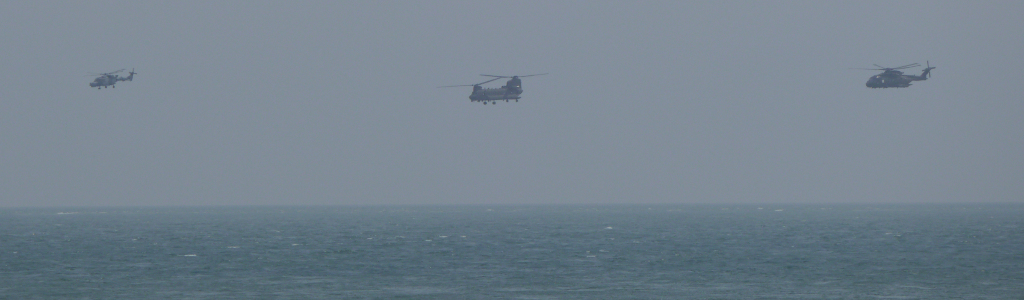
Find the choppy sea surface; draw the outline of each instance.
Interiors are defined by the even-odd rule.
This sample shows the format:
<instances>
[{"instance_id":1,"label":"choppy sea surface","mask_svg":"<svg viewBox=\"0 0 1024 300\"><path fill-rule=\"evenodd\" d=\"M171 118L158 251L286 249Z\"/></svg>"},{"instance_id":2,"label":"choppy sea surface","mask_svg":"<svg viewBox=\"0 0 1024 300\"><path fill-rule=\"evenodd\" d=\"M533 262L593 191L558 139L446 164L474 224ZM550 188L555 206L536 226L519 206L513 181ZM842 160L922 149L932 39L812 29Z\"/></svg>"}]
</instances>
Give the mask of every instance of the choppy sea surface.
<instances>
[{"instance_id":1,"label":"choppy sea surface","mask_svg":"<svg viewBox=\"0 0 1024 300\"><path fill-rule=\"evenodd\" d=\"M96 208L0 208L0 299L15 299L1024 299L1024 204L943 204L937 205L711 205L288 207Z\"/></svg>"}]
</instances>

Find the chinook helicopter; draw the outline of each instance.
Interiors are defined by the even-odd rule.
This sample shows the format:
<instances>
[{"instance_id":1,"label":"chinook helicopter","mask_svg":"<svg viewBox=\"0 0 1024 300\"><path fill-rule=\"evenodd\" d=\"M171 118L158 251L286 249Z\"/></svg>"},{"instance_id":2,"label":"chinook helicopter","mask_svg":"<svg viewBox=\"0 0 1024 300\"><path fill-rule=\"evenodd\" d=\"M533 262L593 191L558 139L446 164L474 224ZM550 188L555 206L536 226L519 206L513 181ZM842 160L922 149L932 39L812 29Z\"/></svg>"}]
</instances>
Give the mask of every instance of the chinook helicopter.
<instances>
[{"instance_id":1,"label":"chinook helicopter","mask_svg":"<svg viewBox=\"0 0 1024 300\"><path fill-rule=\"evenodd\" d=\"M495 77L491 79L480 83L468 85L462 85L442 86L438 88L473 86L473 91L469 98L472 102L482 102L486 105L488 101L495 105L499 99L507 102L514 99L517 103L520 98L519 96L523 91L520 78L525 77L545 75L549 73L542 73L520 76L516 75L512 76L503 76L482 74L480 76ZM505 85L499 88L482 88L481 85L497 80L503 78L510 78Z\"/></svg>"},{"instance_id":2,"label":"chinook helicopter","mask_svg":"<svg viewBox=\"0 0 1024 300\"><path fill-rule=\"evenodd\" d=\"M139 73L134 72L134 68L129 73L129 77L120 77L117 75L113 75L115 74L125 70L125 69L115 71L106 73L95 74L91 74L91 76L99 76L93 82L89 83L89 87L97 87L97 89L104 88L108 86L115 89L115 84L120 81L132 81L134 75Z\"/></svg>"},{"instance_id":3,"label":"chinook helicopter","mask_svg":"<svg viewBox=\"0 0 1024 300\"><path fill-rule=\"evenodd\" d=\"M930 62L926 61L927 66L923 71L920 76L910 75L904 75L902 71L899 70L908 68L919 67L918 63L910 64L898 67L890 68L883 67L876 64L877 69L862 69L865 70L883 70L884 72L871 77L866 83L866 86L870 88L905 88L910 86L912 81L920 81L927 80L930 76L930 71L936 67L930 67Z\"/></svg>"}]
</instances>

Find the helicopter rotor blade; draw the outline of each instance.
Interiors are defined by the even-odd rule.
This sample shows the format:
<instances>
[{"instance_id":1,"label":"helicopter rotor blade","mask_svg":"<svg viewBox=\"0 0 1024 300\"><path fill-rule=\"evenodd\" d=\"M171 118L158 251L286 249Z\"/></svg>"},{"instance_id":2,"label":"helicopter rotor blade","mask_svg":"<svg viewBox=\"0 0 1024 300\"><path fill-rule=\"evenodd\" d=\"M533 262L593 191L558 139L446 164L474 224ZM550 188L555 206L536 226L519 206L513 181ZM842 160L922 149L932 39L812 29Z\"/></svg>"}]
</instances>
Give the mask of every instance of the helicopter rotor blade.
<instances>
[{"instance_id":1,"label":"helicopter rotor blade","mask_svg":"<svg viewBox=\"0 0 1024 300\"><path fill-rule=\"evenodd\" d=\"M501 79L500 77L498 78L497 78L490 80L475 84L473 85L479 85L490 82L495 81Z\"/></svg>"},{"instance_id":2,"label":"helicopter rotor blade","mask_svg":"<svg viewBox=\"0 0 1024 300\"><path fill-rule=\"evenodd\" d=\"M494 81L498 79L501 79L499 78L495 78L479 83L474 85L480 85L488 83Z\"/></svg>"},{"instance_id":3,"label":"helicopter rotor blade","mask_svg":"<svg viewBox=\"0 0 1024 300\"><path fill-rule=\"evenodd\" d=\"M537 76L549 74L550 73L540 73L538 74L525 75L519 76L518 77L522 78L524 77Z\"/></svg>"},{"instance_id":4,"label":"helicopter rotor blade","mask_svg":"<svg viewBox=\"0 0 1024 300\"><path fill-rule=\"evenodd\" d=\"M480 83L474 84L464 85L460 85L442 86L437 87L439 88L455 87L472 86L476 86L488 83L496 80L502 78L500 77L496 78L494 78Z\"/></svg>"},{"instance_id":5,"label":"helicopter rotor blade","mask_svg":"<svg viewBox=\"0 0 1024 300\"><path fill-rule=\"evenodd\" d=\"M549 74L550 73L538 73L540 74L523 75L503 76L494 75L482 74L479 75L483 76L500 78L507 78L518 77L520 78L533 76L537 76Z\"/></svg>"},{"instance_id":6,"label":"helicopter rotor blade","mask_svg":"<svg viewBox=\"0 0 1024 300\"><path fill-rule=\"evenodd\" d=\"M903 69L915 67L919 66L919 64L917 63L914 63L910 64L898 67L892 68L893 69Z\"/></svg>"},{"instance_id":7,"label":"helicopter rotor blade","mask_svg":"<svg viewBox=\"0 0 1024 300\"><path fill-rule=\"evenodd\" d=\"M884 67L876 64L872 64L877 67L879 68L877 69L863 69L866 70L883 70L887 71L892 70L897 70L902 69L916 67L920 65L917 63L913 63L907 65L896 67L890 68Z\"/></svg>"},{"instance_id":8,"label":"helicopter rotor blade","mask_svg":"<svg viewBox=\"0 0 1024 300\"><path fill-rule=\"evenodd\" d=\"M90 73L87 75L85 76L97 76L110 75L112 74L121 72L125 70L126 69L121 69L115 71L103 73Z\"/></svg>"}]
</instances>

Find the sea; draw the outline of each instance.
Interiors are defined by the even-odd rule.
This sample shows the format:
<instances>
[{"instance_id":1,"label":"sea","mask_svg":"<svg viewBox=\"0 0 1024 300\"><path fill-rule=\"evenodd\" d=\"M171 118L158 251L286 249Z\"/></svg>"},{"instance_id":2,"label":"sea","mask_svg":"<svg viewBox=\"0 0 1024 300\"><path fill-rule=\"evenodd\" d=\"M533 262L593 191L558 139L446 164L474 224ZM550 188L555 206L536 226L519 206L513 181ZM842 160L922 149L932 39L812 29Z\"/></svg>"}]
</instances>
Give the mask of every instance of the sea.
<instances>
[{"instance_id":1,"label":"sea","mask_svg":"<svg viewBox=\"0 0 1024 300\"><path fill-rule=\"evenodd\" d=\"M1024 299L1024 204L978 204L832 205L810 204L770 205L665 204L661 205L529 205L197 207L0 208L0 299Z\"/></svg>"}]
</instances>

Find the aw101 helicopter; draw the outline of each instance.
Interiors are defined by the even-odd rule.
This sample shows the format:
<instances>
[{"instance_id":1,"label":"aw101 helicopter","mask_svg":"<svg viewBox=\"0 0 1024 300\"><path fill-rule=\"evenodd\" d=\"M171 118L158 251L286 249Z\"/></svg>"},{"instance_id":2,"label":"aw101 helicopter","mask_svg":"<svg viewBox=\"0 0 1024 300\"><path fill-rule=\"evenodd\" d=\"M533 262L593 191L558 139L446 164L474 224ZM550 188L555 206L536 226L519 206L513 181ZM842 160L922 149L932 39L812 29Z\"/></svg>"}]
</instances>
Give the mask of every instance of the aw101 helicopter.
<instances>
[{"instance_id":1,"label":"aw101 helicopter","mask_svg":"<svg viewBox=\"0 0 1024 300\"><path fill-rule=\"evenodd\" d=\"M97 89L104 88L108 86L115 89L115 84L120 81L132 81L134 75L139 73L134 72L134 68L129 72L129 77L121 77L115 74L125 70L125 69L115 71L106 73L96 74L90 74L94 76L96 75L100 76L88 85L91 87L97 87Z\"/></svg>"},{"instance_id":2,"label":"aw101 helicopter","mask_svg":"<svg viewBox=\"0 0 1024 300\"><path fill-rule=\"evenodd\" d=\"M482 102L486 105L489 100L493 105L499 100L503 100L507 102L514 99L517 103L520 98L519 96L523 91L520 78L525 77L545 75L549 73L543 73L539 74L535 74L519 76L503 76L482 74L480 76L495 77L491 79L477 84L465 85L442 86L438 88L473 86L473 91L469 98L472 102ZM502 78L512 78L507 81L506 85L499 88L482 88L481 85L497 80Z\"/></svg>"},{"instance_id":3,"label":"aw101 helicopter","mask_svg":"<svg viewBox=\"0 0 1024 300\"><path fill-rule=\"evenodd\" d=\"M916 63L893 68L888 68L882 67L876 64L877 69L864 69L867 70L883 70L883 73L873 76L866 82L866 86L870 88L905 88L910 86L912 81L920 81L927 80L930 76L930 71L936 67L930 67L930 63L926 61L928 65L923 71L920 76L910 75L904 75L902 71L898 70L920 66Z\"/></svg>"}]
</instances>

